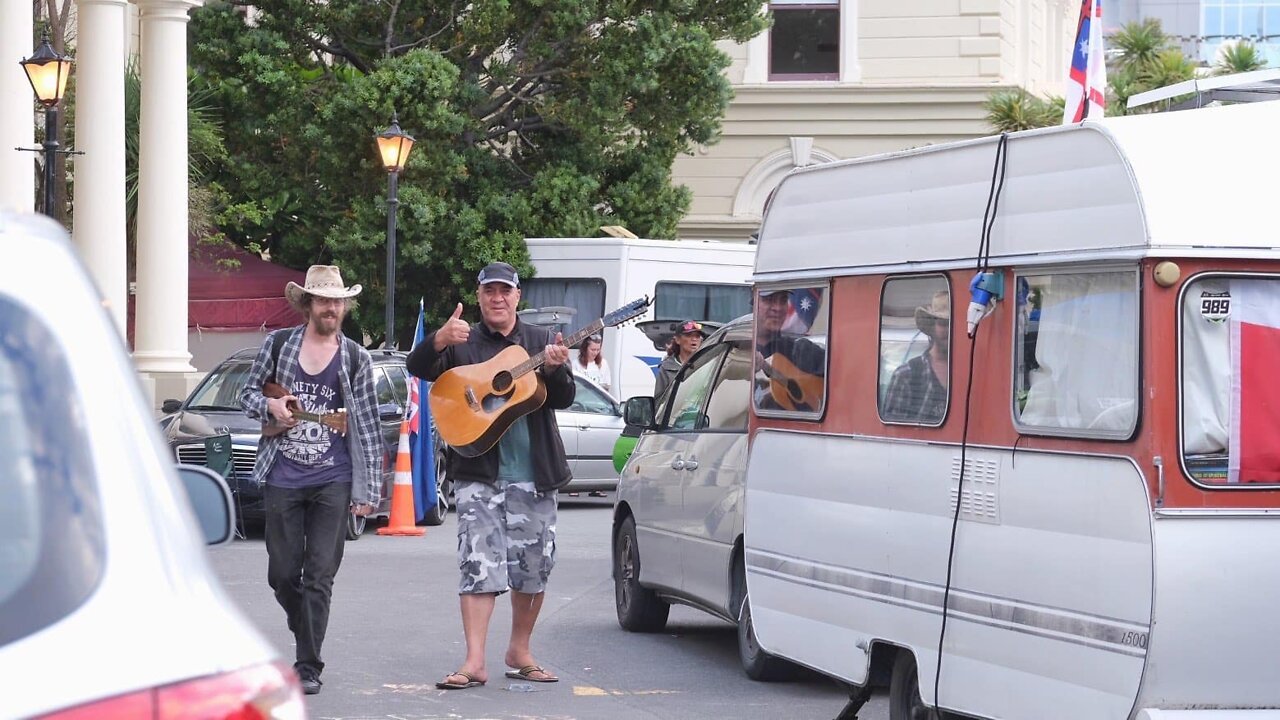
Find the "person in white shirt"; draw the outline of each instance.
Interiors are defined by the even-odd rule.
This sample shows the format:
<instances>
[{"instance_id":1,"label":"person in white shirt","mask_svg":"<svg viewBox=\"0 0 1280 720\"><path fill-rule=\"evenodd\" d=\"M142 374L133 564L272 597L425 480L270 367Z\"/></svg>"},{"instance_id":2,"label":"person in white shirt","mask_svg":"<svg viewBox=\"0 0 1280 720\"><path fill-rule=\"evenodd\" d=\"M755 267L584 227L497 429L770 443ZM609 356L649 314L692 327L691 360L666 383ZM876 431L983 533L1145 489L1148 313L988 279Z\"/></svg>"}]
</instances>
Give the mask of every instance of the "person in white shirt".
<instances>
[{"instance_id":1,"label":"person in white shirt","mask_svg":"<svg viewBox=\"0 0 1280 720\"><path fill-rule=\"evenodd\" d=\"M584 376L591 380L608 392L612 393L611 386L611 373L609 365L602 355L602 339L600 335L592 335L580 344L578 353L572 357L572 369L575 374Z\"/></svg>"}]
</instances>

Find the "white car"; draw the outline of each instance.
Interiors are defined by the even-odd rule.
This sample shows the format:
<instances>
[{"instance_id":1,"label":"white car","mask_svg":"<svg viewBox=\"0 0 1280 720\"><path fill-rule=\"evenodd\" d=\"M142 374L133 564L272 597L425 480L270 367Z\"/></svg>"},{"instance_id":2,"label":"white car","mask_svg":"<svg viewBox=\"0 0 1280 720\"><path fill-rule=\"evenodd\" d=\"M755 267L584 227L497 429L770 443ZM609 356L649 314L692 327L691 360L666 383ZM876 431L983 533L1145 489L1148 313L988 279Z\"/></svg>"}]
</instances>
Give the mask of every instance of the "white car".
<instances>
[{"instance_id":1,"label":"white car","mask_svg":"<svg viewBox=\"0 0 1280 720\"><path fill-rule=\"evenodd\" d=\"M575 375L576 392L573 403L567 408L556 411L556 417L573 478L566 486L561 488L561 492L611 491L618 486L618 474L613 464L613 449L625 425L619 403L601 387L585 377Z\"/></svg>"},{"instance_id":2,"label":"white car","mask_svg":"<svg viewBox=\"0 0 1280 720\"><path fill-rule=\"evenodd\" d=\"M754 346L750 315L733 321L711 335L683 368L657 408L652 397L629 398L625 407L626 422L645 428L620 476L613 527L613 568L617 617L624 630L656 633L665 627L670 604L682 602L738 625L739 655L744 669L752 679L775 679L788 673L790 665L761 651L752 629L743 562L743 500L747 453L747 426L753 379L751 375Z\"/></svg>"},{"instance_id":3,"label":"white car","mask_svg":"<svg viewBox=\"0 0 1280 720\"><path fill-rule=\"evenodd\" d=\"M76 258L62 228L46 218L0 214L0 240L11 263L0 291L0 496L0 677L9 680L0 705L0 716L70 718L305 717L300 686L290 667L239 613L207 564L205 544L230 540L233 518L227 484L206 469L184 468L180 476L161 439L120 336L103 307L102 298Z\"/></svg>"}]
</instances>

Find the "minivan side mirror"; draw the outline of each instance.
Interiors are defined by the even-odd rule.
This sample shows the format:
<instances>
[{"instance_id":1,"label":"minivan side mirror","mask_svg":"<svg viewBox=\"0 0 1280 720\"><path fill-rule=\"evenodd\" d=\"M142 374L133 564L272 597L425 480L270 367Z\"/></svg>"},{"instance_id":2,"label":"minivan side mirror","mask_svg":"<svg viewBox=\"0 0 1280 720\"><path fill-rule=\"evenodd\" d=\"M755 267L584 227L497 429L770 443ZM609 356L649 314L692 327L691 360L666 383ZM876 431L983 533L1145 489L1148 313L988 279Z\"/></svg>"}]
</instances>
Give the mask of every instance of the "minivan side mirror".
<instances>
[{"instance_id":1,"label":"minivan side mirror","mask_svg":"<svg viewBox=\"0 0 1280 720\"><path fill-rule=\"evenodd\" d=\"M161 409L163 413L167 414L176 412L181 409L182 401L175 399L165 399L162 404Z\"/></svg>"},{"instance_id":2,"label":"minivan side mirror","mask_svg":"<svg viewBox=\"0 0 1280 720\"><path fill-rule=\"evenodd\" d=\"M648 396L637 396L629 398L625 403L623 414L626 423L645 429L655 428L655 398Z\"/></svg>"},{"instance_id":3,"label":"minivan side mirror","mask_svg":"<svg viewBox=\"0 0 1280 720\"><path fill-rule=\"evenodd\" d=\"M227 542L234 536L235 520L230 489L224 478L206 467L182 464L177 464L178 473L200 526L201 532L207 545L219 545Z\"/></svg>"}]
</instances>

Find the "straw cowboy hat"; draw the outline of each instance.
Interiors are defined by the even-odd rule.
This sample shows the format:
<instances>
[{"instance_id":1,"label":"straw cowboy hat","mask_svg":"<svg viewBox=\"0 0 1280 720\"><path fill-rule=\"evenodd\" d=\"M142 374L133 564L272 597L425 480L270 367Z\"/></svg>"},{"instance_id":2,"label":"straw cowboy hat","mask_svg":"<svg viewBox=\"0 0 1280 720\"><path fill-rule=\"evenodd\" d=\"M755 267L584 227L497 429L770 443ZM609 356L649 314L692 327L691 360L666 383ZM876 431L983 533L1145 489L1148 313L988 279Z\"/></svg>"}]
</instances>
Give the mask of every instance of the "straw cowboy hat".
<instances>
[{"instance_id":1,"label":"straw cowboy hat","mask_svg":"<svg viewBox=\"0 0 1280 720\"><path fill-rule=\"evenodd\" d=\"M361 293L363 287L358 284L348 287L344 286L338 267L330 265L313 265L308 269L305 279L305 285L301 286L290 280L285 289L286 299L295 310L303 312L302 301L305 295L329 298L351 298Z\"/></svg>"},{"instance_id":2,"label":"straw cowboy hat","mask_svg":"<svg viewBox=\"0 0 1280 720\"><path fill-rule=\"evenodd\" d=\"M915 321L918 329L933 338L935 327L934 323L939 320L949 322L950 316L949 294L945 291L939 291L933 296L930 305L916 308L914 312Z\"/></svg>"}]
</instances>

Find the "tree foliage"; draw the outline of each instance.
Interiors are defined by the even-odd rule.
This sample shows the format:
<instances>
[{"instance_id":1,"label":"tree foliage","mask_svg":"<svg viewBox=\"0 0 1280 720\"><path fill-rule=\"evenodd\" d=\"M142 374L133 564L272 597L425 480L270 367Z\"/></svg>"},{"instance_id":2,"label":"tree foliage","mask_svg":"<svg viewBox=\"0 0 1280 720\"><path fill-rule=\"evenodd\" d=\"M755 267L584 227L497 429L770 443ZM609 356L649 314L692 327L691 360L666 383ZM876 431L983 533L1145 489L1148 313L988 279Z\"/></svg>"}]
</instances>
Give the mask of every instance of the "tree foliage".
<instances>
[{"instance_id":1,"label":"tree foliage","mask_svg":"<svg viewBox=\"0 0 1280 720\"><path fill-rule=\"evenodd\" d=\"M267 247L275 260L295 267L330 260L367 289L355 319L373 338L381 336L385 271L386 179L375 152L372 136L386 126L393 112L417 142L399 184L397 267L397 336L407 341L419 296L425 297L431 323L444 319L457 301L474 302L474 273L489 260L503 259L529 271L523 237L596 235L599 225L623 224L642 236L671 237L690 200L688 189L670 185L670 167L678 154L715 139L732 90L722 72L730 60L714 43L725 38L744 42L766 25L756 0L381 0L255 0L249 24L233 3L213 2L193 13L191 62L219 110L228 156L213 178L231 195L220 224L237 242Z\"/></svg>"},{"instance_id":2,"label":"tree foliage","mask_svg":"<svg viewBox=\"0 0 1280 720\"><path fill-rule=\"evenodd\" d=\"M1268 65L1264 55L1252 42L1241 40L1242 41L1224 43L1218 53L1214 67L1215 74L1223 75L1247 72L1263 69Z\"/></svg>"},{"instance_id":3,"label":"tree foliage","mask_svg":"<svg viewBox=\"0 0 1280 720\"><path fill-rule=\"evenodd\" d=\"M1117 53L1108 63L1107 74L1108 82L1106 115L1128 115L1127 102L1132 95L1190 79L1196 76L1197 66L1177 48L1156 19L1148 19L1128 23L1107 38L1106 44ZM1054 97L1043 99L1019 89L994 91L986 100L987 122L999 133L1055 125L1062 122L1062 98ZM1175 98L1153 107L1147 107L1137 112L1147 112L1164 108L1181 99Z\"/></svg>"}]
</instances>

